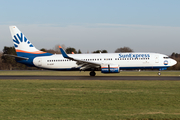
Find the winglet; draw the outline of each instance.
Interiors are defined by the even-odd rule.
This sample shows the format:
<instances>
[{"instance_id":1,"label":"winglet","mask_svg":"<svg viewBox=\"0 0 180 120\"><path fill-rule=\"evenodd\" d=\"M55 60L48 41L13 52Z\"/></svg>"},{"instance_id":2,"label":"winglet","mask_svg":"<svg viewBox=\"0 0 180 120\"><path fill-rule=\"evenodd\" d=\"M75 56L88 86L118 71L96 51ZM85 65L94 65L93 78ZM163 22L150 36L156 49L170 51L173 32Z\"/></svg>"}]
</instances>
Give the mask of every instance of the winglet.
<instances>
[{"instance_id":1,"label":"winglet","mask_svg":"<svg viewBox=\"0 0 180 120\"><path fill-rule=\"evenodd\" d=\"M67 54L60 45L59 48L64 58L70 58Z\"/></svg>"}]
</instances>

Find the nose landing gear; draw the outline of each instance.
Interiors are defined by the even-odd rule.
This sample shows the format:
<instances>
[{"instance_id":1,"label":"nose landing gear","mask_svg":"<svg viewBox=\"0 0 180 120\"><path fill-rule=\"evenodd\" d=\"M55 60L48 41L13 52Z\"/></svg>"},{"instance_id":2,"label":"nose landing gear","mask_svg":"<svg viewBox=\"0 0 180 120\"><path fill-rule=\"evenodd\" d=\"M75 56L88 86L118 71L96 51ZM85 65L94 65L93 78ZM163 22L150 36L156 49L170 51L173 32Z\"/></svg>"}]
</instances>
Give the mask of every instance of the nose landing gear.
<instances>
[{"instance_id":1,"label":"nose landing gear","mask_svg":"<svg viewBox=\"0 0 180 120\"><path fill-rule=\"evenodd\" d=\"M160 70L158 73L159 77L161 74Z\"/></svg>"}]
</instances>

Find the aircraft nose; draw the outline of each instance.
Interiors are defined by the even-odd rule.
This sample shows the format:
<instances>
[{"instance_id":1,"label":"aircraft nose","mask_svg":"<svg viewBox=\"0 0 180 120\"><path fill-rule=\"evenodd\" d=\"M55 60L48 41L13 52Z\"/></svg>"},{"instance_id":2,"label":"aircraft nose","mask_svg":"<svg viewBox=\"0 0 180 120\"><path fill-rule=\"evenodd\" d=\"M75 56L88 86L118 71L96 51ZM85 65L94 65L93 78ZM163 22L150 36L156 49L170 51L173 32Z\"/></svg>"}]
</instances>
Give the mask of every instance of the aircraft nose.
<instances>
[{"instance_id":1,"label":"aircraft nose","mask_svg":"<svg viewBox=\"0 0 180 120\"><path fill-rule=\"evenodd\" d=\"M173 59L171 61L172 66L178 63L177 62L177 61Z\"/></svg>"}]
</instances>

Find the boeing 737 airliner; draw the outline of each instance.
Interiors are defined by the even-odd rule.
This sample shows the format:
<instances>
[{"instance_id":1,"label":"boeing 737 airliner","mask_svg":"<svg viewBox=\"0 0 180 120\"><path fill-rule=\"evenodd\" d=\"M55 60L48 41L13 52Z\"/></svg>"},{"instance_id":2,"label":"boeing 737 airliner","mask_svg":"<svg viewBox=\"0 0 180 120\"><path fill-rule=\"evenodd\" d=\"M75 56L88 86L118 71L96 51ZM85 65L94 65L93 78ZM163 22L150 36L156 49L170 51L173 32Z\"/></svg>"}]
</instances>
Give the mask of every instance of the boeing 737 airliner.
<instances>
[{"instance_id":1,"label":"boeing 737 airliner","mask_svg":"<svg viewBox=\"0 0 180 120\"><path fill-rule=\"evenodd\" d=\"M66 54L66 52L59 46L60 50L62 54L53 54L45 52L40 51L34 47L34 46L22 33L16 26L10 26L10 29L14 45L17 55L18 56L10 55L14 57L15 57L16 61L20 63L22 63L28 66L34 66L40 68L52 70L67 71L91 71L89 76L94 76L96 75L95 71L100 71L103 73L119 73L121 69L154 69L165 70L169 67L175 65L177 62L174 60L165 55L156 53L110 53L88 54Z\"/></svg>"}]
</instances>

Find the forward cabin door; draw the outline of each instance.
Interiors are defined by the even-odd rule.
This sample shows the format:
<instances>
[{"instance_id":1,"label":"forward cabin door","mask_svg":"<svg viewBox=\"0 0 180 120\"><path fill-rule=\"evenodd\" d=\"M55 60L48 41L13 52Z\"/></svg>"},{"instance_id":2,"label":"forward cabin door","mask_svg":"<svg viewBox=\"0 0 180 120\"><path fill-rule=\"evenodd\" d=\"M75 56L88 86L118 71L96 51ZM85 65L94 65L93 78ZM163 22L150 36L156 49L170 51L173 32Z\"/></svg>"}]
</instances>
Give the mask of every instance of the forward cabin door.
<instances>
[{"instance_id":1,"label":"forward cabin door","mask_svg":"<svg viewBox=\"0 0 180 120\"><path fill-rule=\"evenodd\" d=\"M159 56L157 55L155 55L155 63L159 63Z\"/></svg>"}]
</instances>

